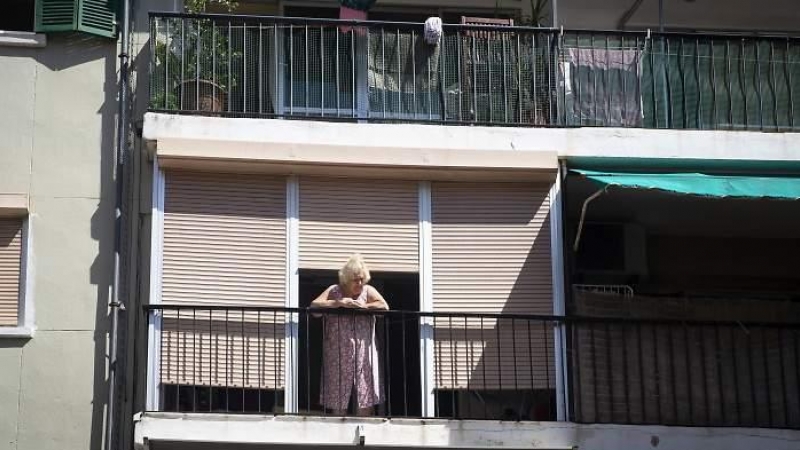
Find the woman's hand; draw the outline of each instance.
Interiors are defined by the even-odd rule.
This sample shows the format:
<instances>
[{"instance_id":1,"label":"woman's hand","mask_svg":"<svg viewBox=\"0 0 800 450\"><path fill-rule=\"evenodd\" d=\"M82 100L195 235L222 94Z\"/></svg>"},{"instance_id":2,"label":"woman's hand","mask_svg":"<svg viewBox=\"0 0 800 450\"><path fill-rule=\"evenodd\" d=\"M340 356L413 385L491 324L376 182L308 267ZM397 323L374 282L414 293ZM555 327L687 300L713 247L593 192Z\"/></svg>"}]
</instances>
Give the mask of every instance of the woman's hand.
<instances>
[{"instance_id":1,"label":"woman's hand","mask_svg":"<svg viewBox=\"0 0 800 450\"><path fill-rule=\"evenodd\" d=\"M341 307L353 309L365 309L366 305L356 300L348 298L346 298L341 300L340 299L339 303Z\"/></svg>"}]
</instances>

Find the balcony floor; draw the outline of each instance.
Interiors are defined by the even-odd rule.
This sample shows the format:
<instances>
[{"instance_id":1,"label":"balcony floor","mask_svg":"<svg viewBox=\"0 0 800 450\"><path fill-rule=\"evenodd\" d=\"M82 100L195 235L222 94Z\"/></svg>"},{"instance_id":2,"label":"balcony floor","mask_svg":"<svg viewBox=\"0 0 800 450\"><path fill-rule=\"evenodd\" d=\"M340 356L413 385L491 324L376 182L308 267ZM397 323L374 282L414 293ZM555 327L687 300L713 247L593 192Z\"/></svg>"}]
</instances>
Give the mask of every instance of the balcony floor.
<instances>
[{"instance_id":1,"label":"balcony floor","mask_svg":"<svg viewBox=\"0 0 800 450\"><path fill-rule=\"evenodd\" d=\"M800 439L800 431L768 429L605 425L601 424L579 424L564 422L515 422L420 419L348 418L215 414L159 413L149 412L135 415L135 443L138 450L148 450L194 448L194 443L208 443L210 449L222 444L229 448L231 444L252 450L260 448L327 446L358 446L390 448L516 448L605 450L631 449L688 450L692 449L715 450L747 449L795 450Z\"/></svg>"}]
</instances>

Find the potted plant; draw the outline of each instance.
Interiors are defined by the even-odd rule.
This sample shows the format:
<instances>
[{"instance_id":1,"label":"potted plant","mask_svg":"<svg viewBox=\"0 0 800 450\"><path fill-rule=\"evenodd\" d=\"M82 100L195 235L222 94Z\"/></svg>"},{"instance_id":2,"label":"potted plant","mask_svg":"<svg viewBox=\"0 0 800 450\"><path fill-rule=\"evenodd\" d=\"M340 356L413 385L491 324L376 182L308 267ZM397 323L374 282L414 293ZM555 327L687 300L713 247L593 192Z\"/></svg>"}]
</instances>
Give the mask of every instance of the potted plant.
<instances>
[{"instance_id":1,"label":"potted plant","mask_svg":"<svg viewBox=\"0 0 800 450\"><path fill-rule=\"evenodd\" d=\"M153 97L153 107L160 109L175 110L191 110L211 112L222 112L226 110L226 98L231 89L235 87L237 82L237 75L226 68L241 57L241 53L231 49L229 33L220 31L219 26L213 19L197 17L189 18L163 18L162 26L166 31L166 39L157 41L154 46L156 66L156 72L168 74L165 87ZM185 0L185 11L190 14L206 13L213 4L215 10L233 11L237 4L230 0Z\"/></svg>"}]
</instances>

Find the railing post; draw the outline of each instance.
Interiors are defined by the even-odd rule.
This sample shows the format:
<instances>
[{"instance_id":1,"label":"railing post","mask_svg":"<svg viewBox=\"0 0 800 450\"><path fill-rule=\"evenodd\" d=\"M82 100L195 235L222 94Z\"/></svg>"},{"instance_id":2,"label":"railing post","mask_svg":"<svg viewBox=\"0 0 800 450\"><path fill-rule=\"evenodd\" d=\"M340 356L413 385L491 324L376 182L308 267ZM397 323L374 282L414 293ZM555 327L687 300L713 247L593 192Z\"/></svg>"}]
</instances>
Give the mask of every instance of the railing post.
<instances>
[{"instance_id":1,"label":"railing post","mask_svg":"<svg viewBox=\"0 0 800 450\"><path fill-rule=\"evenodd\" d=\"M152 198L151 227L151 248L150 287L149 304L161 304L161 287L163 260L163 219L165 187L164 172L160 169L157 157L153 163ZM160 311L153 310L148 313L148 336L147 377L146 410L151 411L158 411L161 406L160 401L161 397L160 393L161 387L159 383L161 366L160 356L161 352L161 345L162 315Z\"/></svg>"},{"instance_id":2,"label":"railing post","mask_svg":"<svg viewBox=\"0 0 800 450\"><path fill-rule=\"evenodd\" d=\"M299 303L299 182L297 176L292 176L287 179L286 190L286 291L285 307L290 308L297 308ZM285 318L285 362L286 366L284 372L285 379L284 412L289 413L298 413L298 352L299 322L298 313L289 311Z\"/></svg>"},{"instance_id":3,"label":"railing post","mask_svg":"<svg viewBox=\"0 0 800 450\"><path fill-rule=\"evenodd\" d=\"M564 280L564 269L562 223L562 197L561 186L562 168L560 167L556 174L555 180L550 192L550 224L553 304L553 315L564 316L566 312L566 306ZM554 328L554 350L555 362L557 421L565 421L569 416L569 400L567 378L566 335L564 322L558 322Z\"/></svg>"}]
</instances>

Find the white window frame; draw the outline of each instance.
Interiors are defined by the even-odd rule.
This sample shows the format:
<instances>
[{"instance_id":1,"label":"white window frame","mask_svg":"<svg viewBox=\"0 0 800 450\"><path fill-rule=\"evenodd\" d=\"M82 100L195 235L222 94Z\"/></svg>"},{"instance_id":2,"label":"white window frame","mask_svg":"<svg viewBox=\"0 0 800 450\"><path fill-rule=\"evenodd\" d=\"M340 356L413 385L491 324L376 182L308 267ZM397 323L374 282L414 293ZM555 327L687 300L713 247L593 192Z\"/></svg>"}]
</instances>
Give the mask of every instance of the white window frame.
<instances>
[{"instance_id":1,"label":"white window frame","mask_svg":"<svg viewBox=\"0 0 800 450\"><path fill-rule=\"evenodd\" d=\"M0 326L0 338L32 338L35 333L35 312L33 298L33 262L32 241L30 229L30 216L26 215L22 218L21 241L21 253L20 258L21 262L18 295L18 322L17 326Z\"/></svg>"}]
</instances>

